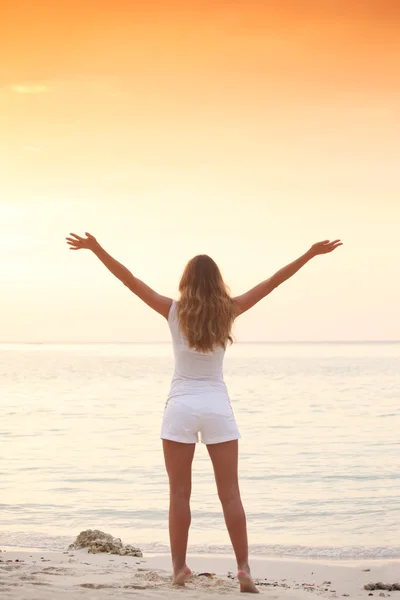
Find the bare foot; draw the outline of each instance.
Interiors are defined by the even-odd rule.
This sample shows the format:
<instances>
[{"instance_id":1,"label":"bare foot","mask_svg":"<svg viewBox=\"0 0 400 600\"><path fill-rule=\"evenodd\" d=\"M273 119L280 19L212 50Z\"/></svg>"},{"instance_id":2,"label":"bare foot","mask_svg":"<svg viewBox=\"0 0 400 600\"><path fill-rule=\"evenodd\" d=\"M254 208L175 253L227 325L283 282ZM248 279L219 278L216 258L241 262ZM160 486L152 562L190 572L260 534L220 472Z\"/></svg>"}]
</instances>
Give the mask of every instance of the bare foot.
<instances>
[{"instance_id":1,"label":"bare foot","mask_svg":"<svg viewBox=\"0 0 400 600\"><path fill-rule=\"evenodd\" d=\"M238 579L240 583L240 592L255 593L259 593L259 591L255 585L253 580L249 572L243 570L239 570L237 576Z\"/></svg>"},{"instance_id":2,"label":"bare foot","mask_svg":"<svg viewBox=\"0 0 400 600\"><path fill-rule=\"evenodd\" d=\"M192 574L191 570L187 567L185 567L173 575L173 585L177 585L184 586L186 581L190 578Z\"/></svg>"}]
</instances>

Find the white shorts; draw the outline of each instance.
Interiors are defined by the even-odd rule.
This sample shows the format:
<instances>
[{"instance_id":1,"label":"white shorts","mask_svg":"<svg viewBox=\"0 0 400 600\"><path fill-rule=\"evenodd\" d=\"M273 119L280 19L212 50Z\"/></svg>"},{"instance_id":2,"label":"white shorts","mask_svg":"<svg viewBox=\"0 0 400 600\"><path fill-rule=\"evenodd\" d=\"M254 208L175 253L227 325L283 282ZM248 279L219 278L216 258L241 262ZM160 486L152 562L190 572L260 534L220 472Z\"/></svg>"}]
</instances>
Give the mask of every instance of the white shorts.
<instances>
[{"instance_id":1,"label":"white shorts","mask_svg":"<svg viewBox=\"0 0 400 600\"><path fill-rule=\"evenodd\" d=\"M239 439L240 437L233 411L229 400L210 394L209 396L203 395L189 395L179 396L168 401L164 411L161 433L161 438L182 443L198 443L200 434L202 444L215 444Z\"/></svg>"}]
</instances>

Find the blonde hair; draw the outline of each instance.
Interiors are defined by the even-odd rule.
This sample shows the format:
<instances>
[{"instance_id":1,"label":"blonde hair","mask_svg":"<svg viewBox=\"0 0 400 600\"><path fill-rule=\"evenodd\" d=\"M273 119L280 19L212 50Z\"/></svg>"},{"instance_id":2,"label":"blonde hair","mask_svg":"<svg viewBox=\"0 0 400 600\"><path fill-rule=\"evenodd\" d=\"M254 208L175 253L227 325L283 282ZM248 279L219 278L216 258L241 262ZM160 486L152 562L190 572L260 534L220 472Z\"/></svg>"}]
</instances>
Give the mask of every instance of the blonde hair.
<instances>
[{"instance_id":1,"label":"blonde hair","mask_svg":"<svg viewBox=\"0 0 400 600\"><path fill-rule=\"evenodd\" d=\"M186 266L180 282L179 289L181 296L177 306L180 329L187 340L190 347L200 352L212 352L215 346L226 348L228 341L232 343L231 331L235 315L235 306L228 289L224 282L217 264L208 255L198 255L191 259Z\"/></svg>"}]
</instances>

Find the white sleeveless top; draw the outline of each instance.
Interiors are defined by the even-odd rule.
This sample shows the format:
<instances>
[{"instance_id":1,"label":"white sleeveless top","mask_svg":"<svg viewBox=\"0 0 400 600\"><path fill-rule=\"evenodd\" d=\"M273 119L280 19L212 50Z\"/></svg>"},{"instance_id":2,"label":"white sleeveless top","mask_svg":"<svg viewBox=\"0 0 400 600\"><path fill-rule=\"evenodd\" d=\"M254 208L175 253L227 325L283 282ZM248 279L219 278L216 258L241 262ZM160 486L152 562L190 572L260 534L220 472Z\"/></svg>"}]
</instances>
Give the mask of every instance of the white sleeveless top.
<instances>
[{"instance_id":1,"label":"white sleeveless top","mask_svg":"<svg viewBox=\"0 0 400 600\"><path fill-rule=\"evenodd\" d=\"M223 364L225 353L225 349L221 347L216 347L213 352L205 353L199 352L189 346L180 329L177 313L177 302L173 300L168 317L168 321L171 333L175 360L175 369L172 381L168 400L184 396L193 396L197 397L212 394L218 399L230 402L223 376Z\"/></svg>"}]
</instances>

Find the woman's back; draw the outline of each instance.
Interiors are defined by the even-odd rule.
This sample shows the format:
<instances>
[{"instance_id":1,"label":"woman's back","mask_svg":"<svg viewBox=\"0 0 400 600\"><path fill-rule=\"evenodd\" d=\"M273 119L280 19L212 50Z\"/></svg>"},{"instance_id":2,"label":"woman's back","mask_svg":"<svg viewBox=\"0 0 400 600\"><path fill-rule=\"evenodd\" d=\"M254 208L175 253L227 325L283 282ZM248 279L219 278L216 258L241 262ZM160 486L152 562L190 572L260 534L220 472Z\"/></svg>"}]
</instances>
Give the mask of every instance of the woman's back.
<instances>
[{"instance_id":1,"label":"woman's back","mask_svg":"<svg viewBox=\"0 0 400 600\"><path fill-rule=\"evenodd\" d=\"M200 434L203 444L213 444L236 439L240 437L232 409L227 389L223 379L223 364L225 349L217 345L212 352L202 352L190 347L188 342L181 330L178 315L179 304L173 300L168 316L168 321L171 332L175 359L175 369L164 415L161 435L162 439L183 443L197 443Z\"/></svg>"},{"instance_id":2,"label":"woman's back","mask_svg":"<svg viewBox=\"0 0 400 600\"><path fill-rule=\"evenodd\" d=\"M225 349L221 347L215 347L214 352L199 352L190 347L180 328L177 310L178 306L176 301L173 301L169 312L168 321L171 333L175 360L175 369L172 383L170 396L189 392L193 393L195 387L197 393L203 391L204 393L213 392L217 389L226 390L223 378L223 365Z\"/></svg>"}]
</instances>

